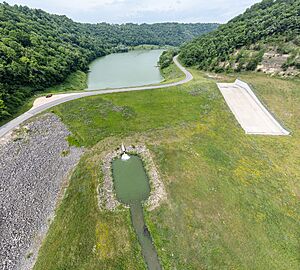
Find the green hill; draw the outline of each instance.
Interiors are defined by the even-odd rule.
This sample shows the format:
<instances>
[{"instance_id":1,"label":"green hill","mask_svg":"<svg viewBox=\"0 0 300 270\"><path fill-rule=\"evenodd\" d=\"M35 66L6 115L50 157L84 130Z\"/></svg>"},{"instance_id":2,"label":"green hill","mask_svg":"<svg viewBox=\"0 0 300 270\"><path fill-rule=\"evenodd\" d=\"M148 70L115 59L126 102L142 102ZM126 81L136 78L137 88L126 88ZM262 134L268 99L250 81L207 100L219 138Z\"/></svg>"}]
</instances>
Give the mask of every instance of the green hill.
<instances>
[{"instance_id":1,"label":"green hill","mask_svg":"<svg viewBox=\"0 0 300 270\"><path fill-rule=\"evenodd\" d=\"M300 67L299 49L300 41L300 0L265 0L247 9L245 13L234 18L226 24L221 26L216 30L201 37L197 38L183 46L181 52L180 57L183 63L188 66L196 66L201 69L219 72L229 71L253 70L258 69L268 73L292 74L298 74Z\"/></svg>"},{"instance_id":2,"label":"green hill","mask_svg":"<svg viewBox=\"0 0 300 270\"><path fill-rule=\"evenodd\" d=\"M11 6L5 3L0 5L0 121L16 111L26 98L30 96L36 91L42 90L52 85L62 82L73 72L78 70L87 71L89 62L97 57L121 50L125 50L129 47L145 44L156 45L166 45L177 46L194 37L208 32L216 28L218 24L182 24L176 23L150 24L131 24L113 25L105 23L93 24L76 23L65 16L52 15L41 10L31 9L25 6Z\"/></svg>"}]
</instances>

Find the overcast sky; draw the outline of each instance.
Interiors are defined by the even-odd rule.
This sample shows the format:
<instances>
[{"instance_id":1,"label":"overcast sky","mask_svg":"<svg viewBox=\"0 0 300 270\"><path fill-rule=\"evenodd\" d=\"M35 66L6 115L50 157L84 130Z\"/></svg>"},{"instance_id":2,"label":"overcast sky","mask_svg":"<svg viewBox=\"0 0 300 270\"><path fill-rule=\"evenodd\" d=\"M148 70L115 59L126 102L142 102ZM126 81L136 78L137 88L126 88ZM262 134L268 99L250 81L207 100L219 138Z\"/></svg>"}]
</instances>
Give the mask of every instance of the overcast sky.
<instances>
[{"instance_id":1,"label":"overcast sky","mask_svg":"<svg viewBox=\"0 0 300 270\"><path fill-rule=\"evenodd\" d=\"M12 4L26 5L33 8L39 8L51 13L66 15L76 21L93 23L98 22L121 23L129 22L140 23L144 22L148 23L172 21L181 22L216 22L223 23L236 16L255 3L260 2L260 0L22 0L6 0L5 2Z\"/></svg>"}]
</instances>

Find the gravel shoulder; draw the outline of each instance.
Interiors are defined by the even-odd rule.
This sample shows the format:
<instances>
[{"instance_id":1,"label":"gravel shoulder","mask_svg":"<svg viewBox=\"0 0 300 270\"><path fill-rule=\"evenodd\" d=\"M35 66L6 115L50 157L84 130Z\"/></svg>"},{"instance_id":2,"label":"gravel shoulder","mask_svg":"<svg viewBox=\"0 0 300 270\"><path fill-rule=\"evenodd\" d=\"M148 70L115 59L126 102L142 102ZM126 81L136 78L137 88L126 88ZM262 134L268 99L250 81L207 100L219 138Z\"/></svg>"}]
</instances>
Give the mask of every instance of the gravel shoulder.
<instances>
[{"instance_id":1,"label":"gravel shoulder","mask_svg":"<svg viewBox=\"0 0 300 270\"><path fill-rule=\"evenodd\" d=\"M65 139L70 133L58 117L52 114L45 114L35 119L23 126L6 135L0 143L0 255L0 267L2 270L15 269L31 269L35 261L39 247L43 239L54 216L54 211L60 195L63 191L63 186L72 170L78 162L84 150L80 148L70 147Z\"/></svg>"}]
</instances>

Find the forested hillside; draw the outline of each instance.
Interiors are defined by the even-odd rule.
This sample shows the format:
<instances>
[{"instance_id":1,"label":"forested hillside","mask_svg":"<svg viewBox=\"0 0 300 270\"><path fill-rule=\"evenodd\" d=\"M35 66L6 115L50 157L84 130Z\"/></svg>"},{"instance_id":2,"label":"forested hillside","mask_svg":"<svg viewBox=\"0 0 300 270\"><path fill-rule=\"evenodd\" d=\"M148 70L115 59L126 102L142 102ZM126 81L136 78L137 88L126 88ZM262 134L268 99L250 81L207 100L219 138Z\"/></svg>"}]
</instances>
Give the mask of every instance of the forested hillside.
<instances>
[{"instance_id":1,"label":"forested hillside","mask_svg":"<svg viewBox=\"0 0 300 270\"><path fill-rule=\"evenodd\" d=\"M87 71L89 62L98 57L119 50L126 50L127 46L134 46L144 44L177 46L194 37L208 32L216 28L218 24L189 24L167 23L150 25L146 24L138 25L134 24L112 25L104 23L94 24L84 24L74 22L65 16L52 15L40 10L33 9L23 6L11 6L5 3L0 5L0 121L14 113L27 97L31 96L35 91L42 90L54 84L62 82L68 75L77 70Z\"/></svg>"},{"instance_id":2,"label":"forested hillside","mask_svg":"<svg viewBox=\"0 0 300 270\"><path fill-rule=\"evenodd\" d=\"M245 13L233 19L226 24L221 26L215 31L198 38L183 46L180 56L183 63L188 66L196 66L201 69L209 70L218 72L227 71L255 70L262 61L263 63L260 68L263 69L276 70L276 67L284 71L290 68L293 70L300 68L299 48L300 42L300 0L264 0L248 9Z\"/></svg>"}]
</instances>

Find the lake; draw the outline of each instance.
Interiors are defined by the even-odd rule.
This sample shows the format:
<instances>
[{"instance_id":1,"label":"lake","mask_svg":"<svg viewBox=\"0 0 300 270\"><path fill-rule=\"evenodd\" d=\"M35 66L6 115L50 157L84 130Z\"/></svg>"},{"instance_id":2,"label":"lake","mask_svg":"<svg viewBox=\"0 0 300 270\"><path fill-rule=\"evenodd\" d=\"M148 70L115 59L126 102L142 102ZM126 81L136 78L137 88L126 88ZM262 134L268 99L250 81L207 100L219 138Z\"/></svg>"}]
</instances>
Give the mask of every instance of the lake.
<instances>
[{"instance_id":1,"label":"lake","mask_svg":"<svg viewBox=\"0 0 300 270\"><path fill-rule=\"evenodd\" d=\"M164 50L137 50L124 53L117 53L98 58L90 64L90 71L88 75L88 90L93 90L109 88L116 88L147 85L160 83L163 79L157 64L160 56Z\"/></svg>"}]
</instances>

